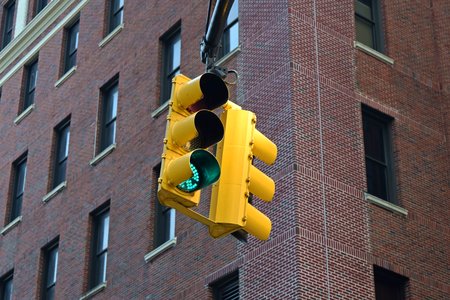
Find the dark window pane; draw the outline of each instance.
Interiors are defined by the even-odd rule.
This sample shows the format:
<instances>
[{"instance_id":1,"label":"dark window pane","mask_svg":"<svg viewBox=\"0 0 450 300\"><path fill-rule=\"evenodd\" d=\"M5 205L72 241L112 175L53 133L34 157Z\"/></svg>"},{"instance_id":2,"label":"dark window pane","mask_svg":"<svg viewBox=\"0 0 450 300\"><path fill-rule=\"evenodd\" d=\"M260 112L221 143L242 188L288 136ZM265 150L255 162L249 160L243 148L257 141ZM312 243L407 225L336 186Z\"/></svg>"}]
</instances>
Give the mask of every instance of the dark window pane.
<instances>
[{"instance_id":1,"label":"dark window pane","mask_svg":"<svg viewBox=\"0 0 450 300\"><path fill-rule=\"evenodd\" d=\"M92 254L92 259L91 278L90 287L92 288L106 281L106 273L107 257L109 233L109 210L106 210L95 216L94 223L94 236Z\"/></svg>"},{"instance_id":2,"label":"dark window pane","mask_svg":"<svg viewBox=\"0 0 450 300\"><path fill-rule=\"evenodd\" d=\"M372 24L365 21L357 17L356 20L356 40L360 42L369 47L374 48L375 44L374 43L374 36Z\"/></svg>"},{"instance_id":3,"label":"dark window pane","mask_svg":"<svg viewBox=\"0 0 450 300\"><path fill-rule=\"evenodd\" d=\"M55 161L55 165L53 187L55 187L62 182L66 180L66 175L67 161L69 149L70 135L70 125L69 121L66 121L56 129L57 139Z\"/></svg>"},{"instance_id":4,"label":"dark window pane","mask_svg":"<svg viewBox=\"0 0 450 300\"><path fill-rule=\"evenodd\" d=\"M3 279L1 293L2 298L0 299L7 300L12 300L13 288L13 276L12 274Z\"/></svg>"},{"instance_id":5,"label":"dark window pane","mask_svg":"<svg viewBox=\"0 0 450 300\"><path fill-rule=\"evenodd\" d=\"M101 146L100 152L106 148L110 145L115 143L116 129L117 108L118 102L118 82L113 85L104 92L103 107L102 127L101 132Z\"/></svg>"},{"instance_id":6,"label":"dark window pane","mask_svg":"<svg viewBox=\"0 0 450 300\"><path fill-rule=\"evenodd\" d=\"M408 278L402 276L379 267L374 267L375 285L375 292L376 300L405 300L405 293L406 285Z\"/></svg>"},{"instance_id":7,"label":"dark window pane","mask_svg":"<svg viewBox=\"0 0 450 300\"><path fill-rule=\"evenodd\" d=\"M112 0L111 6L110 17L110 23L109 32L111 32L118 26L123 23L123 9L124 1L122 0Z\"/></svg>"},{"instance_id":8,"label":"dark window pane","mask_svg":"<svg viewBox=\"0 0 450 300\"><path fill-rule=\"evenodd\" d=\"M78 21L72 25L67 31L67 36L66 55L65 72L66 72L70 69L76 65L76 61L78 45L79 31L79 21Z\"/></svg>"},{"instance_id":9,"label":"dark window pane","mask_svg":"<svg viewBox=\"0 0 450 300\"><path fill-rule=\"evenodd\" d=\"M38 14L48 3L48 1L46 0L37 0L36 9L36 14Z\"/></svg>"},{"instance_id":10,"label":"dark window pane","mask_svg":"<svg viewBox=\"0 0 450 300\"><path fill-rule=\"evenodd\" d=\"M108 246L109 228L109 214L103 214L99 216L98 225L98 232L97 239L98 243L97 244L97 253L101 253L102 251L106 250Z\"/></svg>"},{"instance_id":11,"label":"dark window pane","mask_svg":"<svg viewBox=\"0 0 450 300\"><path fill-rule=\"evenodd\" d=\"M369 117L366 117L364 123L364 140L366 152L366 155L370 157L383 163L385 162L385 155L384 134L385 127L384 129L384 124Z\"/></svg>"},{"instance_id":12,"label":"dark window pane","mask_svg":"<svg viewBox=\"0 0 450 300\"><path fill-rule=\"evenodd\" d=\"M116 83L114 86L109 89L106 95L107 100L105 103L106 108L105 115L105 123L108 123L115 119L117 114L117 109L118 91L118 87Z\"/></svg>"},{"instance_id":13,"label":"dark window pane","mask_svg":"<svg viewBox=\"0 0 450 300\"><path fill-rule=\"evenodd\" d=\"M222 46L219 52L219 57L223 56L230 52L239 46L239 34L238 11L238 0L235 0L228 16L226 26L225 26L222 38Z\"/></svg>"},{"instance_id":14,"label":"dark window pane","mask_svg":"<svg viewBox=\"0 0 450 300\"><path fill-rule=\"evenodd\" d=\"M378 5L377 0L355 0L355 18L356 36L356 40L378 51L382 51L381 47L382 41L380 27L381 29L381 21L378 15Z\"/></svg>"},{"instance_id":15,"label":"dark window pane","mask_svg":"<svg viewBox=\"0 0 450 300\"><path fill-rule=\"evenodd\" d=\"M70 138L70 135L69 126L65 126L65 127L60 129L59 136L58 148L57 157L59 162L63 161L68 155L68 146Z\"/></svg>"},{"instance_id":16,"label":"dark window pane","mask_svg":"<svg viewBox=\"0 0 450 300\"><path fill-rule=\"evenodd\" d=\"M10 1L4 8L4 14L3 33L2 48L6 47L12 39L13 37L13 24L15 8L15 1Z\"/></svg>"},{"instance_id":17,"label":"dark window pane","mask_svg":"<svg viewBox=\"0 0 450 300\"><path fill-rule=\"evenodd\" d=\"M104 252L98 256L98 260L97 281L97 285L106 281L106 274L107 256L107 252Z\"/></svg>"},{"instance_id":18,"label":"dark window pane","mask_svg":"<svg viewBox=\"0 0 450 300\"><path fill-rule=\"evenodd\" d=\"M372 10L373 12L372 5L372 1L370 0L356 0L355 3L355 8L356 14L360 16L365 19L373 21L373 15Z\"/></svg>"},{"instance_id":19,"label":"dark window pane","mask_svg":"<svg viewBox=\"0 0 450 300\"><path fill-rule=\"evenodd\" d=\"M34 103L34 93L36 85L38 74L38 62L36 61L27 67L27 76L25 92L25 97L24 101L23 110L24 110L29 106Z\"/></svg>"},{"instance_id":20,"label":"dark window pane","mask_svg":"<svg viewBox=\"0 0 450 300\"><path fill-rule=\"evenodd\" d=\"M368 191L369 193L382 199L388 199L387 186L387 172L386 167L376 162L366 158L366 169L367 177Z\"/></svg>"},{"instance_id":21,"label":"dark window pane","mask_svg":"<svg viewBox=\"0 0 450 300\"><path fill-rule=\"evenodd\" d=\"M24 190L26 178L26 158L19 161L15 167L14 191L11 208L11 211L9 221L13 221L16 218L21 215L22 201Z\"/></svg>"},{"instance_id":22,"label":"dark window pane","mask_svg":"<svg viewBox=\"0 0 450 300\"><path fill-rule=\"evenodd\" d=\"M163 103L169 99L170 97L172 85L172 80L174 76L180 73L181 53L181 35L179 29L167 39L164 43L164 62L162 92L161 103Z\"/></svg>"},{"instance_id":23,"label":"dark window pane","mask_svg":"<svg viewBox=\"0 0 450 300\"><path fill-rule=\"evenodd\" d=\"M56 247L49 250L48 257L48 266L47 264L48 269L46 282L47 287L51 286L55 283L56 283L57 270L58 260L58 247Z\"/></svg>"},{"instance_id":24,"label":"dark window pane","mask_svg":"<svg viewBox=\"0 0 450 300\"><path fill-rule=\"evenodd\" d=\"M155 195L156 202L155 231L154 246L155 248L172 239L175 237L175 210L164 206L160 204Z\"/></svg>"},{"instance_id":25,"label":"dark window pane","mask_svg":"<svg viewBox=\"0 0 450 300\"><path fill-rule=\"evenodd\" d=\"M367 192L384 200L395 202L394 191L394 179L393 179L391 150L389 134L390 126L390 119L386 116L371 109L367 108L363 108L363 121L364 143L366 162Z\"/></svg>"}]
</instances>

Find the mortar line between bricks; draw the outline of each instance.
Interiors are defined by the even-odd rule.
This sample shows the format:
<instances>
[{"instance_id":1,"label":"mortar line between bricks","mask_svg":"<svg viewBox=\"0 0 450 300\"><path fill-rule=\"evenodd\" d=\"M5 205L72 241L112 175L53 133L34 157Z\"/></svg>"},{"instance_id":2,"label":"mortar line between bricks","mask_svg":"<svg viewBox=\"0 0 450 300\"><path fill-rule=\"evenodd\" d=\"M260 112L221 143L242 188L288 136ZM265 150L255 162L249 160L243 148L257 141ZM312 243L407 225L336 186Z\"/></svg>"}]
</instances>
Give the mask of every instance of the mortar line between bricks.
<instances>
[{"instance_id":1,"label":"mortar line between bricks","mask_svg":"<svg viewBox=\"0 0 450 300\"><path fill-rule=\"evenodd\" d=\"M322 117L322 84L321 80L316 80L317 104L318 111L317 113L319 128L320 157L320 175L323 177L325 173L325 158L323 122ZM315 59L315 71L319 79L321 78L320 71L321 69L319 55L319 27L317 15L318 5L316 0L313 0L313 19L314 37ZM321 181L321 186L323 218L323 232L325 239L328 239L328 225L327 198L325 186L325 181ZM326 243L324 248L326 275L327 295L327 299L331 299L331 286L329 254L329 247Z\"/></svg>"}]
</instances>

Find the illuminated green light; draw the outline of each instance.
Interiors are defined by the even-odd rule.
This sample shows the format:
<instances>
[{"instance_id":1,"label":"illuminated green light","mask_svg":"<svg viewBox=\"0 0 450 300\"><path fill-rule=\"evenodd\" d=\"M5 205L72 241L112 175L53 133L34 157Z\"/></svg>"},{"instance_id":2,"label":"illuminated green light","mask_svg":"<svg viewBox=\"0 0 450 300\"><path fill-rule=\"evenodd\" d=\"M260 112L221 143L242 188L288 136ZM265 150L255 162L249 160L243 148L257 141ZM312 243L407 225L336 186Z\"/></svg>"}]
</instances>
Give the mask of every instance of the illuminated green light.
<instances>
[{"instance_id":1,"label":"illuminated green light","mask_svg":"<svg viewBox=\"0 0 450 300\"><path fill-rule=\"evenodd\" d=\"M197 190L200 183L200 176L198 171L192 163L190 165L191 171L192 169L193 176L187 180L181 183L177 186L179 189L185 192L192 192Z\"/></svg>"},{"instance_id":2,"label":"illuminated green light","mask_svg":"<svg viewBox=\"0 0 450 300\"><path fill-rule=\"evenodd\" d=\"M217 161L213 155L207 151L203 150L196 150L192 152L190 159L190 166L192 173L192 177L180 183L177 187L180 191L191 193L196 191L202 188L212 184L218 180L220 176L220 167Z\"/></svg>"}]
</instances>

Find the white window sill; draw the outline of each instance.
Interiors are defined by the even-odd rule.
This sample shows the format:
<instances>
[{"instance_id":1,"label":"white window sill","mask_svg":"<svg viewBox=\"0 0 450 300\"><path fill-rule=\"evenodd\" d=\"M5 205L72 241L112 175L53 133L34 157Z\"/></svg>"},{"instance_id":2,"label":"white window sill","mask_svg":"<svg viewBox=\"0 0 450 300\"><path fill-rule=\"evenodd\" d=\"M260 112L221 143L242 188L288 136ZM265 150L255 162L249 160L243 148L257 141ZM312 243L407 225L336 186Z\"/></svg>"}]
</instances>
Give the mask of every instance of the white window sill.
<instances>
[{"instance_id":1,"label":"white window sill","mask_svg":"<svg viewBox=\"0 0 450 300\"><path fill-rule=\"evenodd\" d=\"M90 298L99 293L105 289L107 285L106 286L106 282L103 283L98 285L86 293L86 294L79 298L79 300L86 300Z\"/></svg>"},{"instance_id":2,"label":"white window sill","mask_svg":"<svg viewBox=\"0 0 450 300\"><path fill-rule=\"evenodd\" d=\"M2 229L0 233L2 235L4 235L19 224L22 220L22 216L19 216L13 220Z\"/></svg>"},{"instance_id":3,"label":"white window sill","mask_svg":"<svg viewBox=\"0 0 450 300\"><path fill-rule=\"evenodd\" d=\"M167 250L175 246L177 242L177 238L176 237L170 240L169 240L155 249L145 255L144 258L146 263L150 262L158 256Z\"/></svg>"},{"instance_id":4,"label":"white window sill","mask_svg":"<svg viewBox=\"0 0 450 300\"><path fill-rule=\"evenodd\" d=\"M101 49L102 48L107 44L119 33L123 30L124 26L124 24L123 23L118 26L110 33L104 38L100 42L98 45Z\"/></svg>"},{"instance_id":5,"label":"white window sill","mask_svg":"<svg viewBox=\"0 0 450 300\"><path fill-rule=\"evenodd\" d=\"M390 211L396 213L406 216L408 215L408 211L404 208L387 201L379 198L368 193L364 193L365 200L369 201L368 202L373 204Z\"/></svg>"},{"instance_id":6,"label":"white window sill","mask_svg":"<svg viewBox=\"0 0 450 300\"><path fill-rule=\"evenodd\" d=\"M168 109L170 100L168 100L155 110L151 113L151 117L154 118L156 118L163 113Z\"/></svg>"},{"instance_id":7,"label":"white window sill","mask_svg":"<svg viewBox=\"0 0 450 300\"><path fill-rule=\"evenodd\" d=\"M34 110L35 106L35 104L34 103L29 106L19 115L14 119L14 124L17 125L26 117Z\"/></svg>"},{"instance_id":8,"label":"white window sill","mask_svg":"<svg viewBox=\"0 0 450 300\"><path fill-rule=\"evenodd\" d=\"M215 65L219 65L218 66L225 63L231 59L232 57L236 55L236 54L241 52L241 47L239 44L238 46L219 59L215 62Z\"/></svg>"},{"instance_id":9,"label":"white window sill","mask_svg":"<svg viewBox=\"0 0 450 300\"><path fill-rule=\"evenodd\" d=\"M368 46L364 45L364 44L357 41L354 41L354 47L379 60L390 65L392 65L394 64L394 60L391 58L379 52Z\"/></svg>"},{"instance_id":10,"label":"white window sill","mask_svg":"<svg viewBox=\"0 0 450 300\"><path fill-rule=\"evenodd\" d=\"M116 144L114 143L109 146L100 153L93 158L90 162L90 165L93 166L97 165L97 164L112 152L113 152L116 147Z\"/></svg>"},{"instance_id":11,"label":"white window sill","mask_svg":"<svg viewBox=\"0 0 450 300\"><path fill-rule=\"evenodd\" d=\"M46 195L45 195L42 200L45 204L46 203L54 197L60 192L64 189L65 189L67 185L67 181L64 181L61 183L52 190Z\"/></svg>"},{"instance_id":12,"label":"white window sill","mask_svg":"<svg viewBox=\"0 0 450 300\"><path fill-rule=\"evenodd\" d=\"M60 86L68 79L74 74L77 68L77 66L74 66L65 73L55 84L55 88L59 87Z\"/></svg>"}]
</instances>

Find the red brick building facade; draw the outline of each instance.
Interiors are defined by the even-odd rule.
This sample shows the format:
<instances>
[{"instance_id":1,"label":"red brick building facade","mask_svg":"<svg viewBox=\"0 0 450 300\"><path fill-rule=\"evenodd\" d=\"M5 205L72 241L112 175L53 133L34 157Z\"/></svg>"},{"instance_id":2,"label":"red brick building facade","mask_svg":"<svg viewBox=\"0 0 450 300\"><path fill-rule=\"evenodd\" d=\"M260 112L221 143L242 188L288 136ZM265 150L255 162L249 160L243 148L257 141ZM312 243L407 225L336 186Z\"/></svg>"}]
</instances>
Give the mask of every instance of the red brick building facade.
<instances>
[{"instance_id":1,"label":"red brick building facade","mask_svg":"<svg viewBox=\"0 0 450 300\"><path fill-rule=\"evenodd\" d=\"M273 226L270 239L264 243L250 236L245 244L230 236L214 240L203 225L157 206L156 189L168 107L162 91L171 72L195 77L205 71L199 57L199 44L205 28L208 1L156 1L54 0L50 1L2 0L0 10L0 221L0 292L15 299L109 299L211 299L224 290L222 283L239 293L240 299L420 299L450 299L449 155L450 151L450 3L444 0L412 1L375 0L337 1L316 0L294 1L240 0L237 27L230 26L230 36L240 28L221 64L239 72L238 84L230 86L230 100L257 114L257 128L278 145L278 158L274 165L255 164L276 181L276 194L271 204L254 199L254 205L271 218ZM200 210L207 215L208 189L202 194ZM370 153L380 145L383 158L372 157Z\"/></svg>"}]
</instances>

